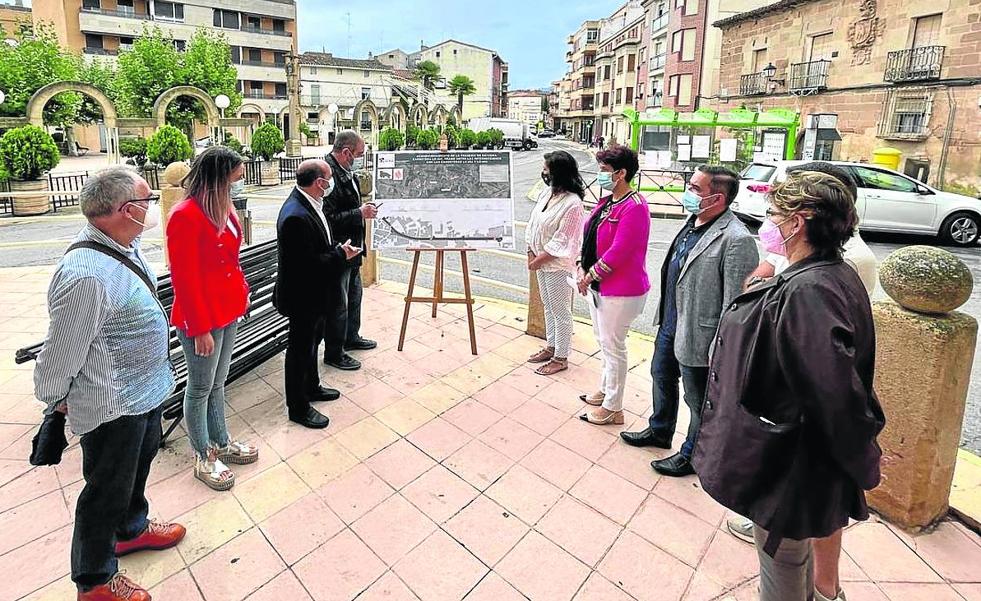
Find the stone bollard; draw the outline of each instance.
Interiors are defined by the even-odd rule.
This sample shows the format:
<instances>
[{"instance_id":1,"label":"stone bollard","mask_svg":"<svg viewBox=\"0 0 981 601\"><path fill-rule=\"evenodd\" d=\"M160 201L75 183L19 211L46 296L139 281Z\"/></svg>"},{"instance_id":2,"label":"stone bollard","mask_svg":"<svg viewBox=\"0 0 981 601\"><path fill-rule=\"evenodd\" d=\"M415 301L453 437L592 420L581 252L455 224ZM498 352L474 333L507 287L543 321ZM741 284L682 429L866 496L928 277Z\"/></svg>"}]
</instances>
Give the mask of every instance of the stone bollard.
<instances>
[{"instance_id":1,"label":"stone bollard","mask_svg":"<svg viewBox=\"0 0 981 601\"><path fill-rule=\"evenodd\" d=\"M362 286L370 286L378 282L378 258L377 251L373 250L366 250L362 264L361 270ZM373 182L371 173L365 169L354 173L363 202L373 202ZM366 224L364 248L370 248L373 223L373 220L366 220Z\"/></svg>"},{"instance_id":2,"label":"stone bollard","mask_svg":"<svg viewBox=\"0 0 981 601\"><path fill-rule=\"evenodd\" d=\"M542 339L546 339L546 334L543 303L541 299L537 276L536 272L529 271L529 293L526 334L537 337Z\"/></svg>"},{"instance_id":3,"label":"stone bollard","mask_svg":"<svg viewBox=\"0 0 981 601\"><path fill-rule=\"evenodd\" d=\"M970 297L973 287L973 278L967 266L948 251L928 246L909 246L893 252L880 266L879 275L882 288L895 302L884 301L873 304L877 346L874 386L888 421L878 440L883 450L882 483L868 494L869 505L892 522L911 531L926 528L947 513L975 348L978 326L974 317L954 311Z\"/></svg>"},{"instance_id":4,"label":"stone bollard","mask_svg":"<svg viewBox=\"0 0 981 601\"><path fill-rule=\"evenodd\" d=\"M169 266L169 259L167 251L167 244L166 233L169 214L175 205L179 203L184 199L185 191L181 184L183 180L190 170L189 164L182 162L175 162L167 166L163 174L163 180L160 185L161 189L161 223L165 264Z\"/></svg>"}]
</instances>

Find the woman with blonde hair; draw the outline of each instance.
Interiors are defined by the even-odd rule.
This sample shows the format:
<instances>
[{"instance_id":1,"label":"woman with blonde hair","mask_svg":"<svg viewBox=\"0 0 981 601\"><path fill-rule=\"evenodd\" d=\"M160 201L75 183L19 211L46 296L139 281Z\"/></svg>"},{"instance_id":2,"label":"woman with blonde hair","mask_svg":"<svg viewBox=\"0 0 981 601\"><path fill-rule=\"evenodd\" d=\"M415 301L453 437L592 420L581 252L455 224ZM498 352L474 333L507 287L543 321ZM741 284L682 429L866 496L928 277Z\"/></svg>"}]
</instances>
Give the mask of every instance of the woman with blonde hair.
<instances>
[{"instance_id":1,"label":"woman with blonde hair","mask_svg":"<svg viewBox=\"0 0 981 601\"><path fill-rule=\"evenodd\" d=\"M232 205L232 186L244 176L244 165L240 156L226 147L214 145L196 158L183 183L186 193L185 199L173 209L168 220L166 237L174 295L171 323L177 330L185 355L188 374L184 400L184 416L190 442L195 454L194 476L215 490L228 490L234 485L234 475L225 463L247 464L257 461L258 449L253 445L231 440L228 435L224 411L225 400L224 389L235 340L237 321L247 312L249 288L239 263L239 251L243 240L242 229Z\"/></svg>"}]
</instances>

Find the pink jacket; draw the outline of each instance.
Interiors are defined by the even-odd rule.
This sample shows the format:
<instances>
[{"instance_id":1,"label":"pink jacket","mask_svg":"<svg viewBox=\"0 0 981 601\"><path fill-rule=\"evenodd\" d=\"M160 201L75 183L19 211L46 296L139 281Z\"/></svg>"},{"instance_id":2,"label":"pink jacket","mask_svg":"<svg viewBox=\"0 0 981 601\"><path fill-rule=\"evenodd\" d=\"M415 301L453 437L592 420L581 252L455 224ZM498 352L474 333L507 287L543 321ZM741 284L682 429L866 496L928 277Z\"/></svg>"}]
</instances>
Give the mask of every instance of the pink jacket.
<instances>
[{"instance_id":1,"label":"pink jacket","mask_svg":"<svg viewBox=\"0 0 981 601\"><path fill-rule=\"evenodd\" d=\"M598 261L594 271L600 276L600 294L604 296L640 296L648 292L650 284L646 268L646 258L650 227L650 215L646 199L640 193L634 193L632 197L626 198L613 207L610 213L599 226L597 233L597 251ZM590 221L612 197L603 197L591 213Z\"/></svg>"}]
</instances>

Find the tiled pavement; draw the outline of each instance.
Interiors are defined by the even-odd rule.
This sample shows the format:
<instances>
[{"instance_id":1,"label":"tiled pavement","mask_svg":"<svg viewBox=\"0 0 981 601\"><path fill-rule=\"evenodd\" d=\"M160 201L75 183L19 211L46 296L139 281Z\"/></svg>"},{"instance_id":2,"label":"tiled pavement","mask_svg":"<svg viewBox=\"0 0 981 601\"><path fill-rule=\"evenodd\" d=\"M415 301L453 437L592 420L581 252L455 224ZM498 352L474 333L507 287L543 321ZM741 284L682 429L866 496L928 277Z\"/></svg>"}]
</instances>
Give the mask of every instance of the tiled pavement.
<instances>
[{"instance_id":1,"label":"tiled pavement","mask_svg":"<svg viewBox=\"0 0 981 601\"><path fill-rule=\"evenodd\" d=\"M627 447L617 439L618 428L588 426L574 416L583 409L576 396L596 386L599 364L590 328L577 323L572 370L550 378L535 376L522 360L541 343L524 335L517 311L484 301L477 304L479 357L470 356L461 310L446 309L433 321L422 306L414 312L404 353L394 349L402 307L400 290L381 285L366 292L366 334L381 341L380 349L364 356L366 369L348 374L324 369L325 381L340 388L345 396L327 406L331 427L316 432L291 425L284 417L282 357L273 359L229 388L228 413L232 433L262 445L260 462L236 469L237 483L230 493L213 493L191 477L187 437L176 438L158 455L149 486L152 515L186 524L189 536L174 550L136 554L120 560L125 571L160 600L494 600L756 600L757 566L754 550L725 532L726 511L702 492L695 478L659 478L647 464L657 453ZM31 468L26 461L39 405L32 397L31 365L13 366L12 350L38 339L46 328L44 297L50 268L0 270L0 599L74 599L67 571L74 501L81 487L78 446L73 443L58 468ZM981 539L955 521L944 522L931 534L910 536L874 519L846 530L841 573L850 601L981 601ZM632 338L627 427L641 423L649 405L648 341Z\"/></svg>"}]
</instances>

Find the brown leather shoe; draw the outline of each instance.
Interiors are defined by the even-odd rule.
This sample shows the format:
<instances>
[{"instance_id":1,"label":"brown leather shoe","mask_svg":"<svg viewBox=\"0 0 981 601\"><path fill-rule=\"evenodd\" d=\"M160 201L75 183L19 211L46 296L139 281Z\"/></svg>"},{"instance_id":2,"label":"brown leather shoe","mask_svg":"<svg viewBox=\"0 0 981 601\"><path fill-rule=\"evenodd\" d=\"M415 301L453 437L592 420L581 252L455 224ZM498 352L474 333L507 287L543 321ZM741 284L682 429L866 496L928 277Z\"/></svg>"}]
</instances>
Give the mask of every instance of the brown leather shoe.
<instances>
[{"instance_id":1,"label":"brown leather shoe","mask_svg":"<svg viewBox=\"0 0 981 601\"><path fill-rule=\"evenodd\" d=\"M117 573L106 583L95 587L85 592L79 591L77 595L77 601L151 601L151 596L147 591L127 578L121 573Z\"/></svg>"},{"instance_id":2,"label":"brown leather shoe","mask_svg":"<svg viewBox=\"0 0 981 601\"><path fill-rule=\"evenodd\" d=\"M117 557L144 550L163 550L177 545L185 536L186 530L184 526L174 523L162 523L150 521L146 530L134 539L117 542L115 546L115 553Z\"/></svg>"}]
</instances>

